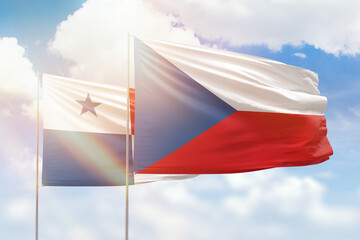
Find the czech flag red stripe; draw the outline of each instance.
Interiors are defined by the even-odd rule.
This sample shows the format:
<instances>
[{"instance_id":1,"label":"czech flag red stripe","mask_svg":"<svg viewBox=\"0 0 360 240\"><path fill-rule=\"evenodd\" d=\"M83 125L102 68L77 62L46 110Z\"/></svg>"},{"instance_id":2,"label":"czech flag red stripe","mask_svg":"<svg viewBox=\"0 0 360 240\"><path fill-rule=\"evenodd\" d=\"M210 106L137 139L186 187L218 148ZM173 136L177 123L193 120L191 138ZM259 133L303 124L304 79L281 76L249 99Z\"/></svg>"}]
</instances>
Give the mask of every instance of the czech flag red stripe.
<instances>
[{"instance_id":1,"label":"czech flag red stripe","mask_svg":"<svg viewBox=\"0 0 360 240\"><path fill-rule=\"evenodd\" d=\"M326 136L327 132L325 116L310 115L255 112L238 111L233 114L183 146L157 162L141 171L140 173L194 174L227 173L244 172L277 167L301 166L320 163L328 159L332 153L332 149Z\"/></svg>"}]
</instances>

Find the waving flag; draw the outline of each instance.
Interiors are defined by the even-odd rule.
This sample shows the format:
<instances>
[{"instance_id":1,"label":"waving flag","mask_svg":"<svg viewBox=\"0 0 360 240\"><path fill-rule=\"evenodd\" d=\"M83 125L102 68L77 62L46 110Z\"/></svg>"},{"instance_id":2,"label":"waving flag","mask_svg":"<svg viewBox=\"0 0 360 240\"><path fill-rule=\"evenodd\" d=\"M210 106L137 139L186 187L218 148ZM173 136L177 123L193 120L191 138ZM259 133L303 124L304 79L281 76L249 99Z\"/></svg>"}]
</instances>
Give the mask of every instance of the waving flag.
<instances>
[{"instance_id":1,"label":"waving flag","mask_svg":"<svg viewBox=\"0 0 360 240\"><path fill-rule=\"evenodd\" d=\"M83 81L45 74L43 78L43 98L44 102L43 119L43 176L42 181L44 186L91 186L114 185L125 185L126 118L126 89ZM133 176L130 176L130 183L133 183Z\"/></svg>"},{"instance_id":2,"label":"waving flag","mask_svg":"<svg viewBox=\"0 0 360 240\"><path fill-rule=\"evenodd\" d=\"M135 132L134 169L136 173L159 174L203 174L244 172L276 167L297 166L316 164L327 160L332 153L332 149L326 136L327 131L324 113L328 99L319 95L317 74L311 71L267 59L219 50L193 47L162 42L145 41L134 39L135 88Z\"/></svg>"}]
</instances>

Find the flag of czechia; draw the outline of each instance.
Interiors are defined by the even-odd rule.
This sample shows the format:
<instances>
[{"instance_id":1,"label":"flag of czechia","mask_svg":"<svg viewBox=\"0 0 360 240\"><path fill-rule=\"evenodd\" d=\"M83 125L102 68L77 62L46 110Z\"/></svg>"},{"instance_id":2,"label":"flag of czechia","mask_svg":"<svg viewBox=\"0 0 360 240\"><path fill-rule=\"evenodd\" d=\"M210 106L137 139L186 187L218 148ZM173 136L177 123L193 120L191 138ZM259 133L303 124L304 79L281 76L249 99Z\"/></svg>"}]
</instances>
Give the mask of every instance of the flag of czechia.
<instances>
[{"instance_id":1,"label":"flag of czechia","mask_svg":"<svg viewBox=\"0 0 360 240\"><path fill-rule=\"evenodd\" d=\"M263 58L213 49L193 47L163 42L144 41L134 38L135 96L135 141L134 164L135 172L147 174L203 174L244 172L276 167L299 166L321 163L332 155L332 149L327 138L327 129L324 114L327 103L327 98L319 95L317 74L311 71Z\"/></svg>"}]
</instances>

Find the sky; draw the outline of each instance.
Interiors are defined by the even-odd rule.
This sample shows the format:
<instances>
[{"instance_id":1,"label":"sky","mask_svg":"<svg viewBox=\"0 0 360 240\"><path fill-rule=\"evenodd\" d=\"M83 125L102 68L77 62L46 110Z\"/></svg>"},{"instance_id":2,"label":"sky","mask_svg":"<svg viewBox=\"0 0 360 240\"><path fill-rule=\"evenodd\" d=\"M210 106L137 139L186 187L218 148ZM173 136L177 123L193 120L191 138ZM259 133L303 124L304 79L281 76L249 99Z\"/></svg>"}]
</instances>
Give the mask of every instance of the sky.
<instances>
[{"instance_id":1,"label":"sky","mask_svg":"<svg viewBox=\"0 0 360 240\"><path fill-rule=\"evenodd\" d=\"M329 160L318 165L302 167L270 169L251 173L220 175L204 175L191 179L130 186L130 239L245 239L250 240L279 239L360 239L360 178L358 174L360 167L360 16L358 12L360 2L355 0L340 1L332 0L255 0L251 1L215 0L204 1L196 0L175 1L163 0L61 0L50 1L40 0L0 0L0 164L0 179L2 183L0 194L0 239L31 239L35 234L35 171L36 137L36 72L114 84L122 84L126 71L126 40L128 32L140 37L218 48L268 58L312 70L319 74L319 91L328 98L328 106L325 114L328 126L328 137L335 153ZM89 239L121 239L124 235L125 187L40 187L39 192L39 239Z\"/></svg>"}]
</instances>

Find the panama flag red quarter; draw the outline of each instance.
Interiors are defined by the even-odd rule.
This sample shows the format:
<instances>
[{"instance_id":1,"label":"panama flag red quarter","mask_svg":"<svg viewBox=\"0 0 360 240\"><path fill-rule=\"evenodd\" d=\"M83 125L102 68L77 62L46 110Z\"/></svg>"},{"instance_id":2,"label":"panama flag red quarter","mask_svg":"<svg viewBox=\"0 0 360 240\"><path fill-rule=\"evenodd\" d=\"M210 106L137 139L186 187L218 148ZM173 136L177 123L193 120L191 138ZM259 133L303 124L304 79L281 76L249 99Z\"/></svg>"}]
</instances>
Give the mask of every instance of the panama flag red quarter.
<instances>
[{"instance_id":1,"label":"panama flag red quarter","mask_svg":"<svg viewBox=\"0 0 360 240\"><path fill-rule=\"evenodd\" d=\"M245 172L276 167L299 166L321 163L332 155L332 149L327 138L327 129L324 114L328 100L319 94L317 74L308 70L267 59L219 50L187 46L163 42L144 41L134 38L135 90L135 133L134 168L136 173L153 174L201 174Z\"/></svg>"}]
</instances>

